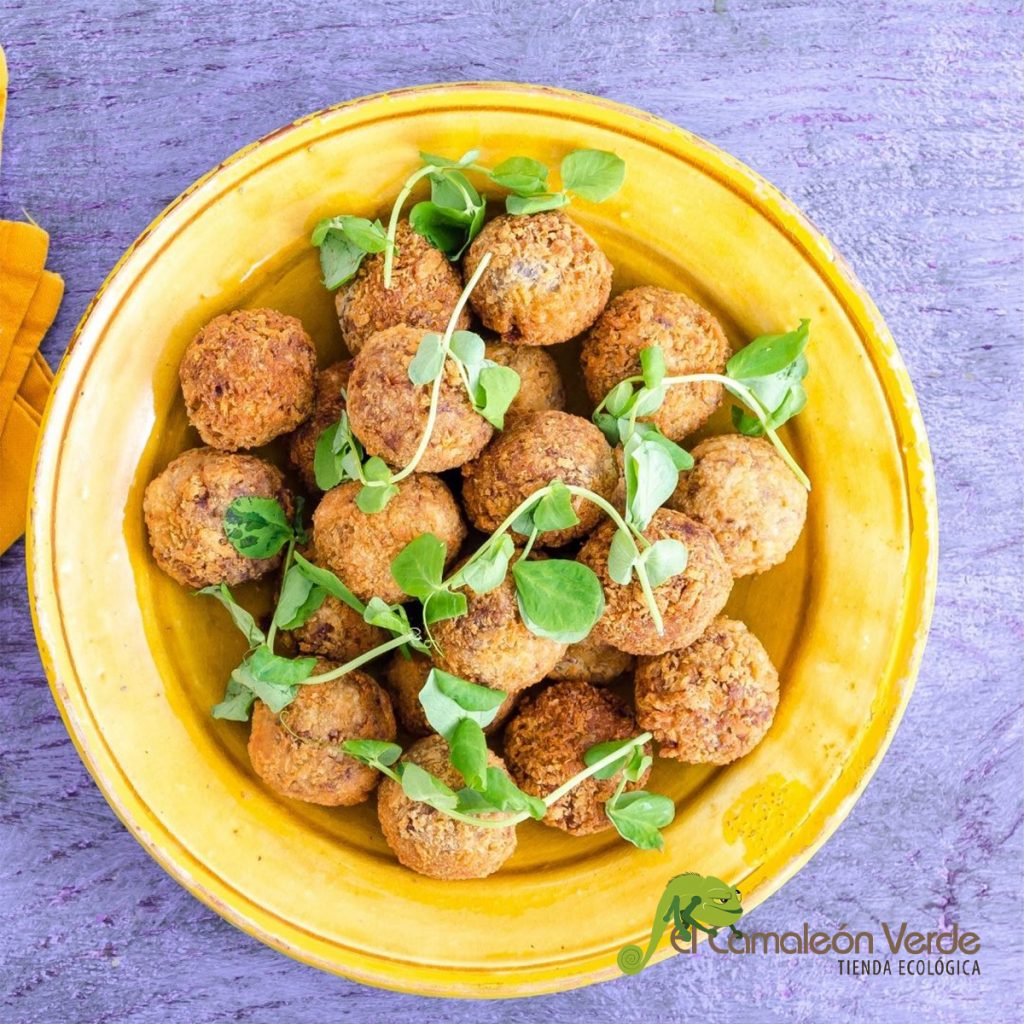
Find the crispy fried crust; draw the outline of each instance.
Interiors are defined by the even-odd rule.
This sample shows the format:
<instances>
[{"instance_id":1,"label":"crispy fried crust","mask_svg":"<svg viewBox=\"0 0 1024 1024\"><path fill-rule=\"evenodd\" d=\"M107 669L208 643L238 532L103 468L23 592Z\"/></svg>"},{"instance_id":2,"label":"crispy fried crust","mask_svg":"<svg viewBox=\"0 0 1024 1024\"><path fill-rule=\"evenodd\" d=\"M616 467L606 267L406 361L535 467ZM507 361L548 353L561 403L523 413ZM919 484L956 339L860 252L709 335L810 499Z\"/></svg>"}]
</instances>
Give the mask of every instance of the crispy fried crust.
<instances>
[{"instance_id":1,"label":"crispy fried crust","mask_svg":"<svg viewBox=\"0 0 1024 1024\"><path fill-rule=\"evenodd\" d=\"M641 373L640 351L655 344L661 347L669 375L723 372L729 356L729 344L719 323L709 312L682 294L658 287L644 286L627 290L613 299L583 340L581 364L588 393L596 405L621 380ZM642 419L654 422L667 437L679 441L704 423L721 403L722 386L713 382L671 386L660 409Z\"/></svg>"},{"instance_id":2,"label":"crispy fried crust","mask_svg":"<svg viewBox=\"0 0 1024 1024\"><path fill-rule=\"evenodd\" d=\"M338 421L344 409L342 390L346 387L351 368L351 361L343 361L329 366L317 374L313 409L310 417L293 432L289 439L289 457L292 464L299 473L308 490L314 494L320 493L316 481L314 465L316 447L322 432Z\"/></svg>"},{"instance_id":3,"label":"crispy fried crust","mask_svg":"<svg viewBox=\"0 0 1024 1024\"><path fill-rule=\"evenodd\" d=\"M500 334L503 342L515 345L554 345L570 339L591 325L609 299L613 267L590 236L560 210L522 216L501 215L488 223L470 246L464 260L464 274L469 280L486 252L492 255L491 261L469 300L486 327Z\"/></svg>"},{"instance_id":4,"label":"crispy fried crust","mask_svg":"<svg viewBox=\"0 0 1024 1024\"><path fill-rule=\"evenodd\" d=\"M557 478L570 485L585 487L610 500L618 483L618 472L613 452L602 433L593 423L578 416L554 410L533 413L517 419L513 425L497 436L478 458L463 466L463 501L467 515L478 529L490 534L528 496ZM572 527L540 534L537 543L546 546L560 546L589 533L601 519L603 513L595 504L581 497L574 497L571 502L580 521Z\"/></svg>"},{"instance_id":5,"label":"crispy fried crust","mask_svg":"<svg viewBox=\"0 0 1024 1024\"><path fill-rule=\"evenodd\" d=\"M621 676L632 671L635 663L634 657L607 644L595 640L592 635L588 635L585 639L568 647L564 656L550 672L548 678L555 680L580 681L596 684L604 684L612 682Z\"/></svg>"},{"instance_id":6,"label":"crispy fried crust","mask_svg":"<svg viewBox=\"0 0 1024 1024\"><path fill-rule=\"evenodd\" d=\"M378 798L378 815L385 840L403 865L421 874L440 880L453 880L482 878L494 873L511 857L516 847L515 827L483 828L457 821L428 805L408 799L399 783L385 777L380 787ZM455 790L464 784L458 772L451 766L447 744L440 736L432 735L415 742L403 755L402 761L417 764ZM505 767L500 757L488 752L488 764L497 767Z\"/></svg>"},{"instance_id":7,"label":"crispy fried crust","mask_svg":"<svg viewBox=\"0 0 1024 1024\"><path fill-rule=\"evenodd\" d=\"M318 559L341 579L357 597L366 602L376 595L388 603L411 600L400 589L391 574L391 562L408 543L423 533L433 533L447 546L447 561L454 559L466 535L466 529L457 504L449 489L439 477L416 472L399 484L399 492L382 511L370 514L360 511L355 501L362 485L355 481L344 483L326 493L313 515L313 543Z\"/></svg>"},{"instance_id":8,"label":"crispy fried crust","mask_svg":"<svg viewBox=\"0 0 1024 1024\"><path fill-rule=\"evenodd\" d=\"M295 700L276 716L259 700L254 706L248 750L254 770L274 790L284 796L327 806L349 806L365 801L378 783L379 772L340 752L339 745L347 739L371 739L393 741L397 732L389 697L369 675L356 670L336 680L321 684L301 686ZM337 667L335 663L321 660L316 665L315 674L323 673ZM281 723L283 715L287 730Z\"/></svg>"},{"instance_id":9,"label":"crispy fried crust","mask_svg":"<svg viewBox=\"0 0 1024 1024\"><path fill-rule=\"evenodd\" d=\"M738 577L763 572L784 560L798 540L806 519L808 495L806 490L767 439L730 434L705 439L692 450L695 461L694 469L681 476L679 486L667 504L705 524L715 536L734 576Z\"/></svg>"},{"instance_id":10,"label":"crispy fried crust","mask_svg":"<svg viewBox=\"0 0 1024 1024\"><path fill-rule=\"evenodd\" d=\"M410 227L407 220L400 220L396 234L396 252L390 290L384 287L383 276L384 253L367 256L353 280L339 289L334 299L343 341L351 354L357 354L370 336L379 331L402 324L422 330L443 332L461 294L463 284L459 271L444 255ZM465 309L459 317L458 329L466 329L470 324Z\"/></svg>"},{"instance_id":11,"label":"crispy fried crust","mask_svg":"<svg viewBox=\"0 0 1024 1024\"><path fill-rule=\"evenodd\" d=\"M298 648L303 654L313 654L345 663L386 642L390 637L389 632L366 623L361 615L348 605L331 595L327 595L322 605L302 626L291 632Z\"/></svg>"},{"instance_id":12,"label":"crispy fried crust","mask_svg":"<svg viewBox=\"0 0 1024 1024\"><path fill-rule=\"evenodd\" d=\"M525 699L521 708L506 727L504 738L505 757L514 780L526 793L543 798L586 767L583 756L590 747L607 741L627 739L640 733L632 712L615 694L583 682L564 681L556 683ZM611 827L603 806L613 794L620 780L617 776L607 780L587 779L553 804L544 819L545 823L575 835L593 834ZM627 783L626 791L641 789L649 775L649 769L637 783ZM649 742L644 749L649 756L652 747Z\"/></svg>"},{"instance_id":13,"label":"crispy fried crust","mask_svg":"<svg viewBox=\"0 0 1024 1024\"><path fill-rule=\"evenodd\" d=\"M594 532L580 552L579 560L596 572L604 587L607 608L590 635L597 641L607 643L627 653L652 655L682 648L695 641L724 606L731 590L732 578L718 545L708 528L678 512L662 508L656 512L643 536L652 542L668 537L686 543L689 554L688 566L682 573L666 581L653 592L664 622L664 633L659 636L645 602L640 583L636 578L623 587L608 575L608 553L616 527L609 521Z\"/></svg>"},{"instance_id":14,"label":"crispy fried crust","mask_svg":"<svg viewBox=\"0 0 1024 1024\"><path fill-rule=\"evenodd\" d=\"M258 447L298 427L312 412L317 351L299 320L270 309L241 310L215 317L199 332L186 349L178 371L189 419L206 444L227 451Z\"/></svg>"},{"instance_id":15,"label":"crispy fried crust","mask_svg":"<svg viewBox=\"0 0 1024 1024\"><path fill-rule=\"evenodd\" d=\"M486 346L486 357L499 364L513 369L520 376L520 390L504 415L506 426L528 413L546 410L563 410L566 402L564 386L555 361L548 352L541 348L492 343Z\"/></svg>"},{"instance_id":16,"label":"crispy fried crust","mask_svg":"<svg viewBox=\"0 0 1024 1024\"><path fill-rule=\"evenodd\" d=\"M691 763L727 764L750 752L762 740L772 722L779 700L779 676L763 646L743 623L720 616L689 648L639 660L636 676L636 702L640 725L653 733L660 745L660 756Z\"/></svg>"},{"instance_id":17,"label":"crispy fried crust","mask_svg":"<svg viewBox=\"0 0 1024 1024\"><path fill-rule=\"evenodd\" d=\"M230 544L224 531L223 518L229 506L236 498L252 496L279 499L290 517L292 505L281 474L274 466L255 456L222 452L210 447L187 450L171 462L146 488L143 503L144 514L154 558L161 569L184 586L197 588L220 583L231 585L262 577L280 564L282 555L264 559L251 559L241 554Z\"/></svg>"},{"instance_id":18,"label":"crispy fried crust","mask_svg":"<svg viewBox=\"0 0 1024 1024\"><path fill-rule=\"evenodd\" d=\"M353 430L369 454L379 456L394 468L403 468L412 461L428 423L432 385L416 385L409 379L408 370L423 337L423 330L399 325L380 332L369 338L355 360L349 382L348 411ZM474 410L454 360L448 359L443 370L437 415L428 446L417 468L421 472L439 472L457 467L478 455L492 437L494 427Z\"/></svg>"}]
</instances>

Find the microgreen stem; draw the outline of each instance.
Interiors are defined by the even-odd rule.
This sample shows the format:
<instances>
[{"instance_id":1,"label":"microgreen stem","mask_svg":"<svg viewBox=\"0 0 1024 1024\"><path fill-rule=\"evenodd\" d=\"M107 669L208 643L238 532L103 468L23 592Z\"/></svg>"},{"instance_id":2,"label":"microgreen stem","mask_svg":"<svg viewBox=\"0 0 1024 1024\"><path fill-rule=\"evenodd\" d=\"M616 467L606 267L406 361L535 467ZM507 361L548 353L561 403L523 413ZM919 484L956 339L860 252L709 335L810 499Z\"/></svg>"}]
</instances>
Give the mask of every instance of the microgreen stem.
<instances>
[{"instance_id":1,"label":"microgreen stem","mask_svg":"<svg viewBox=\"0 0 1024 1024\"><path fill-rule=\"evenodd\" d=\"M660 636L664 634L664 623L654 595L646 567L643 563L638 561L633 567L637 575L657 633Z\"/></svg>"},{"instance_id":2,"label":"microgreen stem","mask_svg":"<svg viewBox=\"0 0 1024 1024\"><path fill-rule=\"evenodd\" d=\"M302 681L302 685L313 685L328 682L338 678L376 658L407 643L415 638L416 633L410 632L405 634L401 634L330 671L311 676Z\"/></svg>"},{"instance_id":3,"label":"microgreen stem","mask_svg":"<svg viewBox=\"0 0 1024 1024\"><path fill-rule=\"evenodd\" d=\"M419 169L408 178L400 191L392 208L388 226L383 271L383 282L386 289L391 289L394 252L397 227L402 208L418 181L436 171L435 167L428 165Z\"/></svg>"},{"instance_id":4,"label":"microgreen stem","mask_svg":"<svg viewBox=\"0 0 1024 1024\"><path fill-rule=\"evenodd\" d=\"M485 253L476 270L465 287L452 312L442 339L442 351L443 355L441 369L433 383L427 423L414 456L408 465L398 473L391 477L390 483L396 484L413 473L425 454L430 442L437 416L441 384L444 378L445 366L449 353L452 338L458 323L459 318L471 293L489 264L491 257L491 253Z\"/></svg>"},{"instance_id":5,"label":"microgreen stem","mask_svg":"<svg viewBox=\"0 0 1024 1024\"><path fill-rule=\"evenodd\" d=\"M272 654L274 650L274 644L278 627L277 616L277 610L275 606L275 611L268 630L266 638L266 644ZM282 585L291 565L293 558L295 543L294 536L288 543L288 544L282 568Z\"/></svg>"}]
</instances>

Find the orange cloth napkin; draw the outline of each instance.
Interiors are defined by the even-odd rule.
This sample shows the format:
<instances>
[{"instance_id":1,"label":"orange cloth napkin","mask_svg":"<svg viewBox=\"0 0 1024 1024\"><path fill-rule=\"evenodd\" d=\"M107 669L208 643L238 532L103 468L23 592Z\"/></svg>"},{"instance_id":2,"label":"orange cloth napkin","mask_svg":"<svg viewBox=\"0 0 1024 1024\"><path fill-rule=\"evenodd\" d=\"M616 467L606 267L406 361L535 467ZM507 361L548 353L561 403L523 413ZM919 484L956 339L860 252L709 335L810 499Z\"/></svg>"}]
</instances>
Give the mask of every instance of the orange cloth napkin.
<instances>
[{"instance_id":1,"label":"orange cloth napkin","mask_svg":"<svg viewBox=\"0 0 1024 1024\"><path fill-rule=\"evenodd\" d=\"M32 459L42 414L54 375L37 349L57 313L65 286L59 276L44 269L49 243L48 234L34 224L0 221L0 553L4 552L24 531ZM6 106L7 69L3 51L0 47L0 143Z\"/></svg>"}]
</instances>

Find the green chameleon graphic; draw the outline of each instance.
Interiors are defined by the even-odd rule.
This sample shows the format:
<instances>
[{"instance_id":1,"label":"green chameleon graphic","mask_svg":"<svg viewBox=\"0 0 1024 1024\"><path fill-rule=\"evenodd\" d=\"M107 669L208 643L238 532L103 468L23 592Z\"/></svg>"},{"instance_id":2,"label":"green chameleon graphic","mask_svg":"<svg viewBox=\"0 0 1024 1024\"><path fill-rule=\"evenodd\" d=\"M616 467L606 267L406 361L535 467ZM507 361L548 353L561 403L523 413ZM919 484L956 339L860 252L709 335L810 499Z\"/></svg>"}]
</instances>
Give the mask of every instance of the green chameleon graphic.
<instances>
[{"instance_id":1,"label":"green chameleon graphic","mask_svg":"<svg viewBox=\"0 0 1024 1024\"><path fill-rule=\"evenodd\" d=\"M743 935L735 925L743 912L740 903L740 890L728 886L721 880L712 876L704 877L692 872L679 875L670 879L658 904L653 921L652 932L646 951L635 945L627 945L618 953L617 964L625 974L637 974L644 968L653 954L664 931L671 923L683 942L690 942L693 927L713 937L718 934L718 927L728 926L734 934Z\"/></svg>"}]
</instances>

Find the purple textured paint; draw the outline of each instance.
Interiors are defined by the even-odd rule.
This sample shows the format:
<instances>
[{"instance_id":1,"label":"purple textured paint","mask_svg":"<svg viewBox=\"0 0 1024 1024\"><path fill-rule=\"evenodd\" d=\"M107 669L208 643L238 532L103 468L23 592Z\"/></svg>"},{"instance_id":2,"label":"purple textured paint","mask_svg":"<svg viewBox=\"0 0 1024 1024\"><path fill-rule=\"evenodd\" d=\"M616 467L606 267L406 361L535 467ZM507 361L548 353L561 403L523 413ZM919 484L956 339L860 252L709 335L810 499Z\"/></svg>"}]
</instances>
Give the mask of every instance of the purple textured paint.
<instances>
[{"instance_id":1,"label":"purple textured paint","mask_svg":"<svg viewBox=\"0 0 1024 1024\"><path fill-rule=\"evenodd\" d=\"M55 709L38 662L27 606L20 544L0 560L0 1020L14 1024L345 1021L550 1022L680 1020L1011 1020L1021 1014L1021 640L1021 374L1021 10L1014 0L969 4L954 0L617 0L399 0L312 4L235 0L209 4L0 0L0 34L12 75L0 214L29 213L53 233L51 263L68 280L67 298L44 351L56 362L90 295L137 232L177 193L234 149L305 112L357 95L413 83L479 78L548 82L627 101L694 130L757 168L797 201L850 261L887 317L918 389L936 457L943 533L938 605L917 691L880 771L846 822L815 860L746 922L759 929L815 925L878 929L881 919L935 929L955 920L982 933L981 978L839 978L834 957L693 957L650 968L635 978L513 1005L423 1000L364 988L293 963L225 924L164 875L116 820L82 767Z\"/></svg>"}]
</instances>

